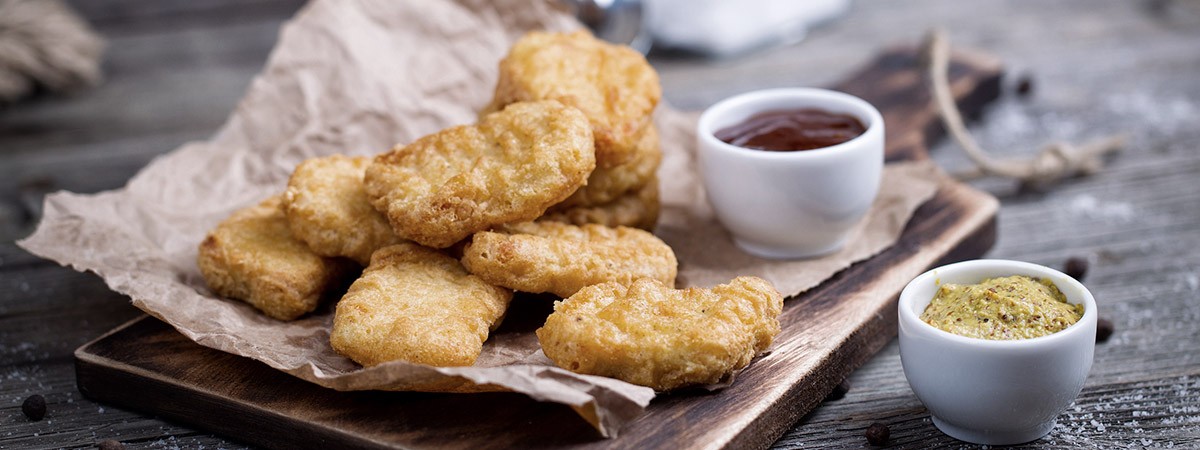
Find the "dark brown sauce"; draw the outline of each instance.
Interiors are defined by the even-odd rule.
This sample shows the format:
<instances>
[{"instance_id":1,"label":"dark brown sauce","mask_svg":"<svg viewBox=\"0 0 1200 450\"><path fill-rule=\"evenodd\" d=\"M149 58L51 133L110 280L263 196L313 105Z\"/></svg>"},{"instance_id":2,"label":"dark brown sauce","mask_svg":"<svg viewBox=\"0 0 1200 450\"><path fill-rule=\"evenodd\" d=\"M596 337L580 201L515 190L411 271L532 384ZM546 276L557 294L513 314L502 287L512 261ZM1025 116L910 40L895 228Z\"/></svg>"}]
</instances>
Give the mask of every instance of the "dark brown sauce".
<instances>
[{"instance_id":1,"label":"dark brown sauce","mask_svg":"<svg viewBox=\"0 0 1200 450\"><path fill-rule=\"evenodd\" d=\"M741 123L721 129L714 134L716 138L732 145L744 148L771 151L797 151L818 149L835 145L851 140L865 132L865 125L854 116L812 108L767 111L755 115Z\"/></svg>"}]
</instances>

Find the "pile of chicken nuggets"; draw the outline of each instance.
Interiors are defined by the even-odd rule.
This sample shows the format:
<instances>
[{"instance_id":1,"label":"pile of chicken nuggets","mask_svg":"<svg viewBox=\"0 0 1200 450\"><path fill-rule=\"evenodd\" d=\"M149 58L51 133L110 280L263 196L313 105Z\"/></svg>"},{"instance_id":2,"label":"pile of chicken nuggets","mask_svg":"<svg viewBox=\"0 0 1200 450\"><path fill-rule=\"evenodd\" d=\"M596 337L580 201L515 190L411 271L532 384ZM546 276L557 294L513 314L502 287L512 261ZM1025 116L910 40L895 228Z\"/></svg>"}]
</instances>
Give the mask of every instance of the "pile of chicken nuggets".
<instances>
[{"instance_id":1,"label":"pile of chicken nuggets","mask_svg":"<svg viewBox=\"0 0 1200 450\"><path fill-rule=\"evenodd\" d=\"M294 171L284 192L233 214L214 228L199 246L198 265L212 292L246 302L272 318L290 321L315 310L323 298L336 297L352 275L360 273L338 301L329 340L334 350L366 367L396 361L437 366L471 366L506 313L515 291L562 296L536 334L547 357L560 367L580 373L608 376L661 390L719 382L766 350L780 329L781 295L769 282L750 276L708 289L674 289L678 263L672 249L652 233L659 211L657 170L663 154L651 116L662 95L656 72L637 51L599 41L585 31L570 33L531 32L519 40L500 63L496 93L475 124L448 128L371 158L336 155L303 161Z\"/></svg>"}]
</instances>

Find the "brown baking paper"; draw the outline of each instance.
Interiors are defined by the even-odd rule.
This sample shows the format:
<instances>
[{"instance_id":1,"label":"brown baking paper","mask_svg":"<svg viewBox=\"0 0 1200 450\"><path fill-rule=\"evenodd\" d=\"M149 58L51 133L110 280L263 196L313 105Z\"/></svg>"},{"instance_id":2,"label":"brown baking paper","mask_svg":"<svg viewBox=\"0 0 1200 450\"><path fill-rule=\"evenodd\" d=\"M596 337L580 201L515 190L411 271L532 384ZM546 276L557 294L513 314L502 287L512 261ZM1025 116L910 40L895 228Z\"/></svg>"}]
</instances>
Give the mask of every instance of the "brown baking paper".
<instances>
[{"instance_id":1,"label":"brown baking paper","mask_svg":"<svg viewBox=\"0 0 1200 450\"><path fill-rule=\"evenodd\" d=\"M370 155L449 126L472 122L492 94L498 61L518 36L531 29L565 30L580 27L571 17L546 3L511 0L367 1L314 0L283 28L279 43L231 117L209 141L188 144L151 162L122 189L91 195L62 192L46 197L45 215L36 232L19 244L37 255L99 274L111 289L130 296L135 306L166 322L201 345L251 358L312 383L339 390L398 390L448 392L515 391L539 400L569 405L606 436L615 436L621 425L640 415L655 394L651 389L601 377L580 375L555 367L541 352L533 331L539 324L501 327L486 344L477 364L471 367L438 368L395 362L364 370L332 350L327 340L333 312L330 305L298 321L281 322L265 317L244 303L215 297L207 290L195 263L197 246L207 231L233 211L281 191L296 164L307 158L338 153ZM664 212L658 232L677 252L683 286L711 286L748 273L765 277L789 297L810 288L850 264L876 254L894 242L914 209L934 193L938 177L932 164L891 165L885 170L881 195L844 250L820 259L783 262L757 259L738 250L712 216L695 172L693 131L696 117L662 106L657 114L665 157L660 171ZM535 297L518 301L546 302Z\"/></svg>"}]
</instances>

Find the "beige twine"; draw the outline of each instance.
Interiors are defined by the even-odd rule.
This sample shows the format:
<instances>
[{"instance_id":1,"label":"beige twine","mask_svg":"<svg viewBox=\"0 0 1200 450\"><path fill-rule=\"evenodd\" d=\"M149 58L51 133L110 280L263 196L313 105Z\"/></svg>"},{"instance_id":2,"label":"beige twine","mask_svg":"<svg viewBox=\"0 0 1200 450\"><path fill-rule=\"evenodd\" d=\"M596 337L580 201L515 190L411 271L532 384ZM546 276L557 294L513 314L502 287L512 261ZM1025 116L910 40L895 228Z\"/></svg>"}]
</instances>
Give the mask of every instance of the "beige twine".
<instances>
[{"instance_id":1,"label":"beige twine","mask_svg":"<svg viewBox=\"0 0 1200 450\"><path fill-rule=\"evenodd\" d=\"M929 33L922 47L922 61L926 69L937 110L946 128L977 167L953 175L964 180L981 178L987 176L1001 176L1020 180L1024 186L1043 187L1073 176L1095 174L1103 168L1105 156L1120 150L1125 141L1124 135L1114 135L1094 140L1078 146L1063 142L1054 142L1045 146L1039 154L1030 159L996 159L982 149L967 130L960 112L953 98L948 80L949 44L944 31L935 29Z\"/></svg>"},{"instance_id":2,"label":"beige twine","mask_svg":"<svg viewBox=\"0 0 1200 450\"><path fill-rule=\"evenodd\" d=\"M105 45L103 39L93 32L83 20L59 0L0 0L0 104L12 102L31 93L38 85L54 92L65 92L94 85L101 80L100 59Z\"/></svg>"}]
</instances>

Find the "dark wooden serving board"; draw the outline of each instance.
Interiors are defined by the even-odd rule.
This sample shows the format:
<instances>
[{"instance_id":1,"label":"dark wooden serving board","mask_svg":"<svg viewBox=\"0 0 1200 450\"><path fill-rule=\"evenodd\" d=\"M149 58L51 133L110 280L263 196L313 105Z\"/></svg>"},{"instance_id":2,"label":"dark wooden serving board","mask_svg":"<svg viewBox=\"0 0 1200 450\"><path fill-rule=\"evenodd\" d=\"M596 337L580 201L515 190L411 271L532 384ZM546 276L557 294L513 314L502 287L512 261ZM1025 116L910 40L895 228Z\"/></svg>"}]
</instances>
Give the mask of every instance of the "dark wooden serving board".
<instances>
[{"instance_id":1,"label":"dark wooden serving board","mask_svg":"<svg viewBox=\"0 0 1200 450\"><path fill-rule=\"evenodd\" d=\"M565 405L538 402L517 393L449 394L332 391L295 378L255 361L199 346L152 317L139 318L76 350L77 386L87 398L151 413L266 447L523 448L531 447L704 448L766 448L829 393L836 384L896 335L896 296L907 282L933 265L981 256L995 243L995 198L946 178L933 198L917 210L896 245L869 260L853 265L812 290L786 302L781 319L783 329L772 352L743 371L729 388L716 392L682 392L657 396L644 415L623 428L618 438L604 439ZM917 69L913 49L888 51L836 88L865 98L881 109L887 125L887 153L890 161L926 158L927 143L942 133ZM986 56L958 54L951 65L952 90L968 116L999 95L1000 64Z\"/></svg>"}]
</instances>

